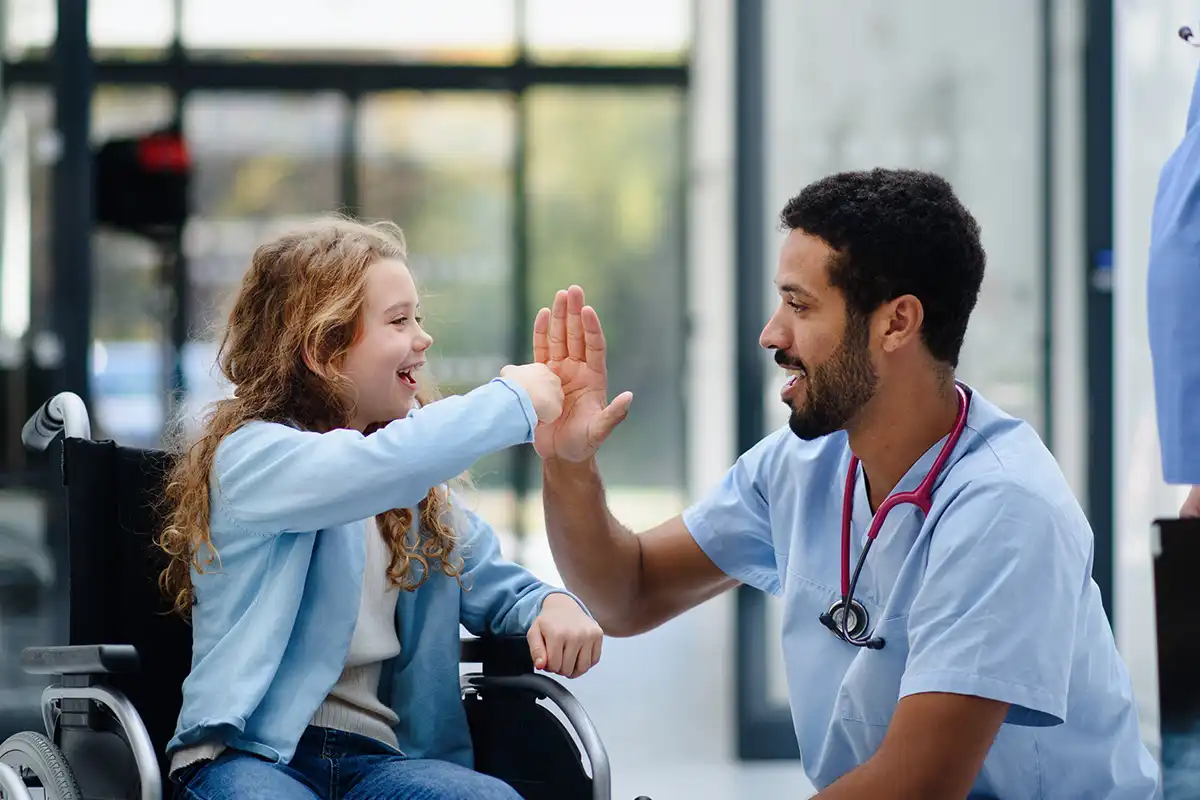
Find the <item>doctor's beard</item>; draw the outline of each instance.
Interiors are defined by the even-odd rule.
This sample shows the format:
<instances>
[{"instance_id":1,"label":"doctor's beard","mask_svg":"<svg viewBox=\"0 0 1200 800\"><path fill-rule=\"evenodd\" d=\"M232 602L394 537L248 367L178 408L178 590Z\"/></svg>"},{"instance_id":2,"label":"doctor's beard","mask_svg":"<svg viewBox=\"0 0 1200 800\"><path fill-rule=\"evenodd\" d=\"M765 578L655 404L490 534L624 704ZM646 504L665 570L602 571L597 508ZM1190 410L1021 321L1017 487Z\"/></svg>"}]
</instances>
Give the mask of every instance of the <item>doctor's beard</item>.
<instances>
[{"instance_id":1,"label":"doctor's beard","mask_svg":"<svg viewBox=\"0 0 1200 800\"><path fill-rule=\"evenodd\" d=\"M849 316L845 335L837 351L825 363L808 370L803 363L789 358L783 351L775 351L775 360L781 366L791 369L804 369L806 373L802 406L798 407L790 403L789 427L796 436L804 440L813 440L843 429L876 392L878 377L871 362L867 345L868 329L866 321Z\"/></svg>"}]
</instances>

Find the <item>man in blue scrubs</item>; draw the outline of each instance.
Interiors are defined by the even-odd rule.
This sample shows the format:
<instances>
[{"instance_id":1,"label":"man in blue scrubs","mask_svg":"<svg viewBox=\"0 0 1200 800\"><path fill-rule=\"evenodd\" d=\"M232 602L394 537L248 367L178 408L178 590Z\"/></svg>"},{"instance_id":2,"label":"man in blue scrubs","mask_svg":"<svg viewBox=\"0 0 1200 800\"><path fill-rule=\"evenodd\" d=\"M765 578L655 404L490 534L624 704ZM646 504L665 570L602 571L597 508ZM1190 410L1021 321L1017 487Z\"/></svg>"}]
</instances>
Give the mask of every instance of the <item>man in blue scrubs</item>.
<instances>
[{"instance_id":1,"label":"man in blue scrubs","mask_svg":"<svg viewBox=\"0 0 1200 800\"><path fill-rule=\"evenodd\" d=\"M534 324L535 355L559 371L567 398L563 416L538 430L535 444L544 461L544 502L552 552L567 586L584 600L610 636L643 633L741 582L783 598L782 637L793 719L806 771L824 798L1155 798L1161 795L1158 767L1140 740L1132 688L1091 575L1094 537L1058 466L1033 429L963 385L969 404L960 438L934 480L928 514L906 503L891 510L868 554L853 593L869 615L867 648L848 643L822 618L842 596L843 500L852 453L862 462L853 472L848 563L853 570L874 513L891 493L917 489L957 424L961 402L953 373L985 270L978 226L945 181L926 172L879 170L830 176L807 187L781 212L786 236L774 278L780 301L759 339L790 377L780 397L792 410L789 422L739 458L720 484L682 515L636 536L609 514L593 453L631 408L629 392L607 402L603 333L578 286L560 293Z\"/></svg>"},{"instance_id":2,"label":"man in blue scrubs","mask_svg":"<svg viewBox=\"0 0 1200 800\"><path fill-rule=\"evenodd\" d=\"M1179 515L1200 518L1200 318L1196 315L1200 305L1200 73L1194 85L1183 140L1161 170L1151 229L1151 244L1148 268L1148 325L1154 373L1156 408L1164 478L1168 484L1192 485Z\"/></svg>"}]
</instances>

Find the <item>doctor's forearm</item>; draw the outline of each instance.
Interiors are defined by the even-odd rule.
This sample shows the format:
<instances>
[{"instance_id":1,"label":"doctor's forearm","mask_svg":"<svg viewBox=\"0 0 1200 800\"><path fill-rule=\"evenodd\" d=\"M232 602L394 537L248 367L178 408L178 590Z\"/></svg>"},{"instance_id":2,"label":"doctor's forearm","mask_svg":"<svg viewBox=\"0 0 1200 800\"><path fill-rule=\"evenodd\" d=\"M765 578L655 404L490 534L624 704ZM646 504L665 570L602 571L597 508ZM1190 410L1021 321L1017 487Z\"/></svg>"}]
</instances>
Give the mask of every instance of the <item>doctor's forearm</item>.
<instances>
[{"instance_id":1,"label":"doctor's forearm","mask_svg":"<svg viewBox=\"0 0 1200 800\"><path fill-rule=\"evenodd\" d=\"M864 800L882 797L899 800L960 800L964 795L962 788L951 785L934 775L929 775L930 780L923 780L910 769L906 769L899 764L882 761L877 756L854 769L814 796L814 800Z\"/></svg>"},{"instance_id":2,"label":"doctor's forearm","mask_svg":"<svg viewBox=\"0 0 1200 800\"><path fill-rule=\"evenodd\" d=\"M549 459L543 466L543 499L549 543L555 562L567 588L575 593L587 606L607 634L620 636L630 629L639 586L639 544L635 535L617 522L607 508L604 489L594 460L578 464Z\"/></svg>"}]
</instances>

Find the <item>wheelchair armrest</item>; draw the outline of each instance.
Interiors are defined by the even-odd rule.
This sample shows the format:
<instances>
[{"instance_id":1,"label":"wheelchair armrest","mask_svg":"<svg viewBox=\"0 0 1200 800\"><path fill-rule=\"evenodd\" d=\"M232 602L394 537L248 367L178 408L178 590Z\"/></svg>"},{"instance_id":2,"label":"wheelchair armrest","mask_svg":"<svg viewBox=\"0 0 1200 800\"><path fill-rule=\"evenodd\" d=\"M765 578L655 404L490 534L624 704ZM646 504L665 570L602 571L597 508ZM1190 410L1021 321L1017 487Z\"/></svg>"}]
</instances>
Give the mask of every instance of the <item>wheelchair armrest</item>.
<instances>
[{"instance_id":1,"label":"wheelchair armrest","mask_svg":"<svg viewBox=\"0 0 1200 800\"><path fill-rule=\"evenodd\" d=\"M88 675L138 672L141 664L135 647L128 645L82 645L73 646L31 647L23 649L21 662L23 670L29 674Z\"/></svg>"},{"instance_id":2,"label":"wheelchair armrest","mask_svg":"<svg viewBox=\"0 0 1200 800\"><path fill-rule=\"evenodd\" d=\"M504 636L464 637L461 641L460 663L481 663L483 674L491 676L532 674L534 669L527 639L523 636Z\"/></svg>"}]
</instances>

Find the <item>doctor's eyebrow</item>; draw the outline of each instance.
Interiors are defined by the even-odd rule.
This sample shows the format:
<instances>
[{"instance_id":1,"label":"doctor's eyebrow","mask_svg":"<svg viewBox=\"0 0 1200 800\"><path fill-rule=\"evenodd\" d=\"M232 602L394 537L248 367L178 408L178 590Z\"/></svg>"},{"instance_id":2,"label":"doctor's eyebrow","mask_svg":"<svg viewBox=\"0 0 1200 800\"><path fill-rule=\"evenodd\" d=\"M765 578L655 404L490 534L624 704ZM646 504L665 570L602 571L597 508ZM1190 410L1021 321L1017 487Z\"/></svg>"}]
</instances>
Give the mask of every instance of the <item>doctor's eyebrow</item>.
<instances>
[{"instance_id":1,"label":"doctor's eyebrow","mask_svg":"<svg viewBox=\"0 0 1200 800\"><path fill-rule=\"evenodd\" d=\"M777 284L777 290L782 295L791 295L811 301L816 301L817 299L812 293L797 285L789 283Z\"/></svg>"}]
</instances>

